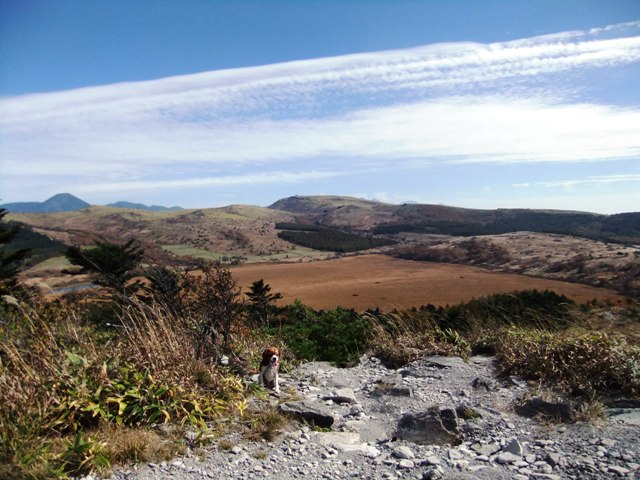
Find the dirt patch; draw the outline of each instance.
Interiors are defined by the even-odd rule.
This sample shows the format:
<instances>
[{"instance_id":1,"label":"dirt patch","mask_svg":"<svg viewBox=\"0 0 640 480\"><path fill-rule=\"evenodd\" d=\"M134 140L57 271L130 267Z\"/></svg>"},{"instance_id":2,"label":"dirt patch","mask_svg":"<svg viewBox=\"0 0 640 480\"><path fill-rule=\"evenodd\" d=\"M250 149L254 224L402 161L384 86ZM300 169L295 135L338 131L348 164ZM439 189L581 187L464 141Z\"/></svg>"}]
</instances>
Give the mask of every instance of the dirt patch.
<instances>
[{"instance_id":1,"label":"dirt patch","mask_svg":"<svg viewBox=\"0 0 640 480\"><path fill-rule=\"evenodd\" d=\"M567 296L577 302L584 302L594 299L622 302L623 297L611 290L554 280L528 277L522 275L494 272L482 268L459 265L410 261L392 258L384 255L363 255L301 264L253 264L236 267L232 270L240 285L246 290L254 280L263 279L271 286L273 291L283 293L282 304L288 304L297 299L314 308L325 309L341 306L361 310L378 307L385 311L429 304L440 305L452 305L490 294L531 289L543 290L548 289Z\"/></svg>"}]
</instances>

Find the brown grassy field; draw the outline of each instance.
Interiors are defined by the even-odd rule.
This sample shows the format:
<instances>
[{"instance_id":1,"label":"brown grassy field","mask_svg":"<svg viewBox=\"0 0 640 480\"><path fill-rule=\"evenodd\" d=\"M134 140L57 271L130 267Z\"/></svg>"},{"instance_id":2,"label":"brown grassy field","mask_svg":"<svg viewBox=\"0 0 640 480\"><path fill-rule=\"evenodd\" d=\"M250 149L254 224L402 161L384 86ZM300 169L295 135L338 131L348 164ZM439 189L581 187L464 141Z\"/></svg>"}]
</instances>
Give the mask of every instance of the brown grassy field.
<instances>
[{"instance_id":1,"label":"brown grassy field","mask_svg":"<svg viewBox=\"0 0 640 480\"><path fill-rule=\"evenodd\" d=\"M578 302L584 302L594 299L622 302L623 297L611 290L555 280L528 277L522 275L493 272L480 268L461 265L419 262L397 259L382 255L361 255L332 260L290 264L249 264L232 268L233 274L245 291L252 282L261 278L272 287L272 291L283 293L282 303L286 304L298 299L305 304L317 309L327 309L341 306L361 310L378 307L385 311L429 304L440 305L451 305L490 294L530 289L553 290Z\"/></svg>"}]
</instances>

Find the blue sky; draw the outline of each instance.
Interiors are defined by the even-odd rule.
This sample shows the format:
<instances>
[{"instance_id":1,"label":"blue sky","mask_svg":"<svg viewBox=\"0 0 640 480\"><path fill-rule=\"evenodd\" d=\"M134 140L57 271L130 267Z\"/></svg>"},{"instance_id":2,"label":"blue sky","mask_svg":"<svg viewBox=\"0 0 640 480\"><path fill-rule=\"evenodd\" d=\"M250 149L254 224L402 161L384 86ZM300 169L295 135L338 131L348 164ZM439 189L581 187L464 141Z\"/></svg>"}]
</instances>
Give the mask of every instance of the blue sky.
<instances>
[{"instance_id":1,"label":"blue sky","mask_svg":"<svg viewBox=\"0 0 640 480\"><path fill-rule=\"evenodd\" d=\"M121 200L188 207L206 207L240 203L266 205L287 195L343 194L397 203L411 201L478 208L519 207L582 210L606 213L640 210L640 1L575 0L321 1L90 0L64 1L0 0L0 201L44 200L55 193L70 192L96 205Z\"/></svg>"}]
</instances>

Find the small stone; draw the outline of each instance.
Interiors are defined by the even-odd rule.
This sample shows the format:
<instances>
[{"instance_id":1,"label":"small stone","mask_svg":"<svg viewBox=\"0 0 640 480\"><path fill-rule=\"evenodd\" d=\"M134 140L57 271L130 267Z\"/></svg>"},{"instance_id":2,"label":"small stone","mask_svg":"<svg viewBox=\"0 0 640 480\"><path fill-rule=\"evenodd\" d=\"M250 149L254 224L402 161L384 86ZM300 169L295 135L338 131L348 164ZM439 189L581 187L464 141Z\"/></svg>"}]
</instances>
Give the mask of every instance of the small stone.
<instances>
[{"instance_id":1,"label":"small stone","mask_svg":"<svg viewBox=\"0 0 640 480\"><path fill-rule=\"evenodd\" d=\"M561 456L558 454L553 452L549 452L546 457L545 460L550 466L554 467L560 464Z\"/></svg>"},{"instance_id":2,"label":"small stone","mask_svg":"<svg viewBox=\"0 0 640 480\"><path fill-rule=\"evenodd\" d=\"M429 455L423 460L423 464L435 466L441 465L441 461L439 457L435 455Z\"/></svg>"},{"instance_id":3,"label":"small stone","mask_svg":"<svg viewBox=\"0 0 640 480\"><path fill-rule=\"evenodd\" d=\"M614 447L616 443L616 441L612 439L607 438L603 438L600 440L600 444L607 447Z\"/></svg>"},{"instance_id":4,"label":"small stone","mask_svg":"<svg viewBox=\"0 0 640 480\"><path fill-rule=\"evenodd\" d=\"M444 470L439 466L435 466L430 468L425 471L422 477L422 480L438 480L444 477Z\"/></svg>"},{"instance_id":5,"label":"small stone","mask_svg":"<svg viewBox=\"0 0 640 480\"><path fill-rule=\"evenodd\" d=\"M415 454L414 453L409 447L405 446L397 446L393 451L393 455L396 457L400 459L408 459L410 460L415 458Z\"/></svg>"},{"instance_id":6,"label":"small stone","mask_svg":"<svg viewBox=\"0 0 640 480\"><path fill-rule=\"evenodd\" d=\"M618 475L622 476L626 475L632 471L628 469L620 466L609 466L607 471L615 473Z\"/></svg>"},{"instance_id":7,"label":"small stone","mask_svg":"<svg viewBox=\"0 0 640 480\"><path fill-rule=\"evenodd\" d=\"M506 452L511 453L515 455L522 456L524 452L524 448L522 444L516 439L512 439L510 442L505 445L502 449L503 452Z\"/></svg>"},{"instance_id":8,"label":"small stone","mask_svg":"<svg viewBox=\"0 0 640 480\"><path fill-rule=\"evenodd\" d=\"M502 452L495 457L496 462L500 464L506 465L507 464L512 464L520 460L520 457L512 453L508 452Z\"/></svg>"},{"instance_id":9,"label":"small stone","mask_svg":"<svg viewBox=\"0 0 640 480\"><path fill-rule=\"evenodd\" d=\"M402 469L411 469L415 467L415 465L413 461L406 459L401 459L398 463L398 467Z\"/></svg>"},{"instance_id":10,"label":"small stone","mask_svg":"<svg viewBox=\"0 0 640 480\"><path fill-rule=\"evenodd\" d=\"M462 454L459 451L452 449L450 451L449 449L448 455L450 460L460 460L464 458Z\"/></svg>"}]
</instances>

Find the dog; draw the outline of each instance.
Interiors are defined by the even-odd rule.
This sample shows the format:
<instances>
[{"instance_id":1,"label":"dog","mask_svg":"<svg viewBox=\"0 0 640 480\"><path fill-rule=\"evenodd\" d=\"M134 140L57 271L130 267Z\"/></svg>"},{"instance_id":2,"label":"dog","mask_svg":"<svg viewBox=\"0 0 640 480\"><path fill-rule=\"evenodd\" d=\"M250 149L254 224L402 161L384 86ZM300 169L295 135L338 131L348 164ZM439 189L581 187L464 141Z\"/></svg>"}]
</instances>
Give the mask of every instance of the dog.
<instances>
[{"instance_id":1,"label":"dog","mask_svg":"<svg viewBox=\"0 0 640 480\"><path fill-rule=\"evenodd\" d=\"M263 352L258 381L259 385L272 389L276 393L280 393L278 369L279 369L280 353L279 349L275 347L269 347Z\"/></svg>"}]
</instances>

